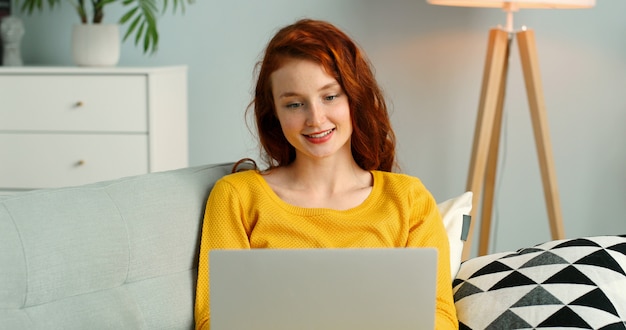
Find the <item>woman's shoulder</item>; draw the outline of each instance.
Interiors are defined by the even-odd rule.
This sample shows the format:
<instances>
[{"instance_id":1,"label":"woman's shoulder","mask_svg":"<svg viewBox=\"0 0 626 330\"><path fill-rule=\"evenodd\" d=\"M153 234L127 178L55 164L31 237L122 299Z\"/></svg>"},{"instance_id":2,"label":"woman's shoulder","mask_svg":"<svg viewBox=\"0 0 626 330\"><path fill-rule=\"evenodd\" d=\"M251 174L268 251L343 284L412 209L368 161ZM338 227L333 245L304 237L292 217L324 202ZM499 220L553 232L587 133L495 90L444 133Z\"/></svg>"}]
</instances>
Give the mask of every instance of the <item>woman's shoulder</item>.
<instances>
[{"instance_id":1,"label":"woman's shoulder","mask_svg":"<svg viewBox=\"0 0 626 330\"><path fill-rule=\"evenodd\" d=\"M264 190L262 179L256 170L247 170L225 175L217 180L211 190L211 194L217 196L222 196L222 198L230 198L233 196L237 196L242 199L247 199L253 196L260 195Z\"/></svg>"},{"instance_id":2,"label":"woman's shoulder","mask_svg":"<svg viewBox=\"0 0 626 330\"><path fill-rule=\"evenodd\" d=\"M434 201L432 194L419 178L408 174L378 171L373 171L375 186L378 185L378 189L382 192L384 196L398 196L401 200L405 197L413 201L422 201L424 202L428 200Z\"/></svg>"},{"instance_id":3,"label":"woman's shoulder","mask_svg":"<svg viewBox=\"0 0 626 330\"><path fill-rule=\"evenodd\" d=\"M217 180L216 184L228 184L233 186L238 187L253 185L257 185L259 182L258 178L260 175L258 171L250 169L251 170L245 170L225 175L218 180Z\"/></svg>"},{"instance_id":4,"label":"woman's shoulder","mask_svg":"<svg viewBox=\"0 0 626 330\"><path fill-rule=\"evenodd\" d=\"M404 187L408 188L413 187L425 188L421 180L417 177L408 174L402 173L389 172L381 171L372 171L374 177L375 183L377 179L381 183L385 185L400 187Z\"/></svg>"}]
</instances>

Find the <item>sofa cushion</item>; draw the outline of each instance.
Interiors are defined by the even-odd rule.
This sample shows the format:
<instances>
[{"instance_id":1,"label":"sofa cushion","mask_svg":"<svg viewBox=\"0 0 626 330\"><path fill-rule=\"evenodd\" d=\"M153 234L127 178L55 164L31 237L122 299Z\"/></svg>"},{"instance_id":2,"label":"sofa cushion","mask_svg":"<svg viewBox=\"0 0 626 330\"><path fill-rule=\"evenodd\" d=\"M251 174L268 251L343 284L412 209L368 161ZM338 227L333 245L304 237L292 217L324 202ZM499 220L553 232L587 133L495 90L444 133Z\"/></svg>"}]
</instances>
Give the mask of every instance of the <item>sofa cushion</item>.
<instances>
[{"instance_id":1,"label":"sofa cushion","mask_svg":"<svg viewBox=\"0 0 626 330\"><path fill-rule=\"evenodd\" d=\"M463 263L453 284L455 301L461 329L572 328L597 329L626 329L626 235L620 236L600 236L552 241L513 252L502 252L467 260Z\"/></svg>"}]
</instances>

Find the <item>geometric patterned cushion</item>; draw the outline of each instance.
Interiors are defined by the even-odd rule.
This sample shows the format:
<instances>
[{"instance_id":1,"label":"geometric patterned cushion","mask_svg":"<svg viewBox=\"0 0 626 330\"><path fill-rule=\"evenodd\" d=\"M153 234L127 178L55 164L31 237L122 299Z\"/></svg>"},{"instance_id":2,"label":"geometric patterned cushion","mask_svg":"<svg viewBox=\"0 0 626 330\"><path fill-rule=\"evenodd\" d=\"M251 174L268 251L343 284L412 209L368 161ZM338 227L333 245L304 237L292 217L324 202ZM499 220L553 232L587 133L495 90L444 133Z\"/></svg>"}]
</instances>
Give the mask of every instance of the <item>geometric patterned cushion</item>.
<instances>
[{"instance_id":1,"label":"geometric patterned cushion","mask_svg":"<svg viewBox=\"0 0 626 330\"><path fill-rule=\"evenodd\" d=\"M461 329L529 329L558 328L593 329L626 329L626 235L618 236L600 236L552 241L513 252L496 253L467 260L462 265L453 283L455 304Z\"/></svg>"}]
</instances>

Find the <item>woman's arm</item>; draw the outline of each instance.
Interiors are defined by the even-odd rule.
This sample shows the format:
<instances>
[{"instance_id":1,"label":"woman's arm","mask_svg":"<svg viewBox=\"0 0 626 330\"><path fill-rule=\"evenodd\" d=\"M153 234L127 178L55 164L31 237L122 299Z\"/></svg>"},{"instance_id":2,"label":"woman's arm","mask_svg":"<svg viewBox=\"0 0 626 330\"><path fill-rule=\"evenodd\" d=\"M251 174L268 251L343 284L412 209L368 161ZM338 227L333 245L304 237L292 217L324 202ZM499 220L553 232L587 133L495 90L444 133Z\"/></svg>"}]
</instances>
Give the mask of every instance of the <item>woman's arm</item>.
<instances>
[{"instance_id":1,"label":"woman's arm","mask_svg":"<svg viewBox=\"0 0 626 330\"><path fill-rule=\"evenodd\" d=\"M438 259L436 299L436 310L435 329L458 329L458 321L452 293L452 282L450 272L450 268L449 243L447 234L444 227L443 222L435 201L431 194L424 188L416 194L416 198L413 202L412 210L413 217L408 240L407 246L420 247L435 247L438 251Z\"/></svg>"},{"instance_id":2,"label":"woman's arm","mask_svg":"<svg viewBox=\"0 0 626 330\"><path fill-rule=\"evenodd\" d=\"M195 310L195 317L196 329L210 329L209 258L209 251L215 249L249 249L250 247L245 221L244 209L239 196L233 186L224 180L218 180L211 192L207 202L202 229L197 279Z\"/></svg>"}]
</instances>

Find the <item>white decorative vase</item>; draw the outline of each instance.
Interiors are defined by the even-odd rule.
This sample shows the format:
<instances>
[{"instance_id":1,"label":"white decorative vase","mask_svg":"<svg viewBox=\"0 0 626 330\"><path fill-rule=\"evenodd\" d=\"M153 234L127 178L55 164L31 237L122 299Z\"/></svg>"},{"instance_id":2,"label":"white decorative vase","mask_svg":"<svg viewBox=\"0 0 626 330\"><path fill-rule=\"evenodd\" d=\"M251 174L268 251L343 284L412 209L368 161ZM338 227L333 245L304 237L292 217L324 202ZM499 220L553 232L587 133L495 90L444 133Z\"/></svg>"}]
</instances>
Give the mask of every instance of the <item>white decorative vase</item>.
<instances>
[{"instance_id":1,"label":"white decorative vase","mask_svg":"<svg viewBox=\"0 0 626 330\"><path fill-rule=\"evenodd\" d=\"M118 24L77 24L73 26L72 41L73 61L77 66L98 67L116 66L120 57L120 33Z\"/></svg>"}]
</instances>

